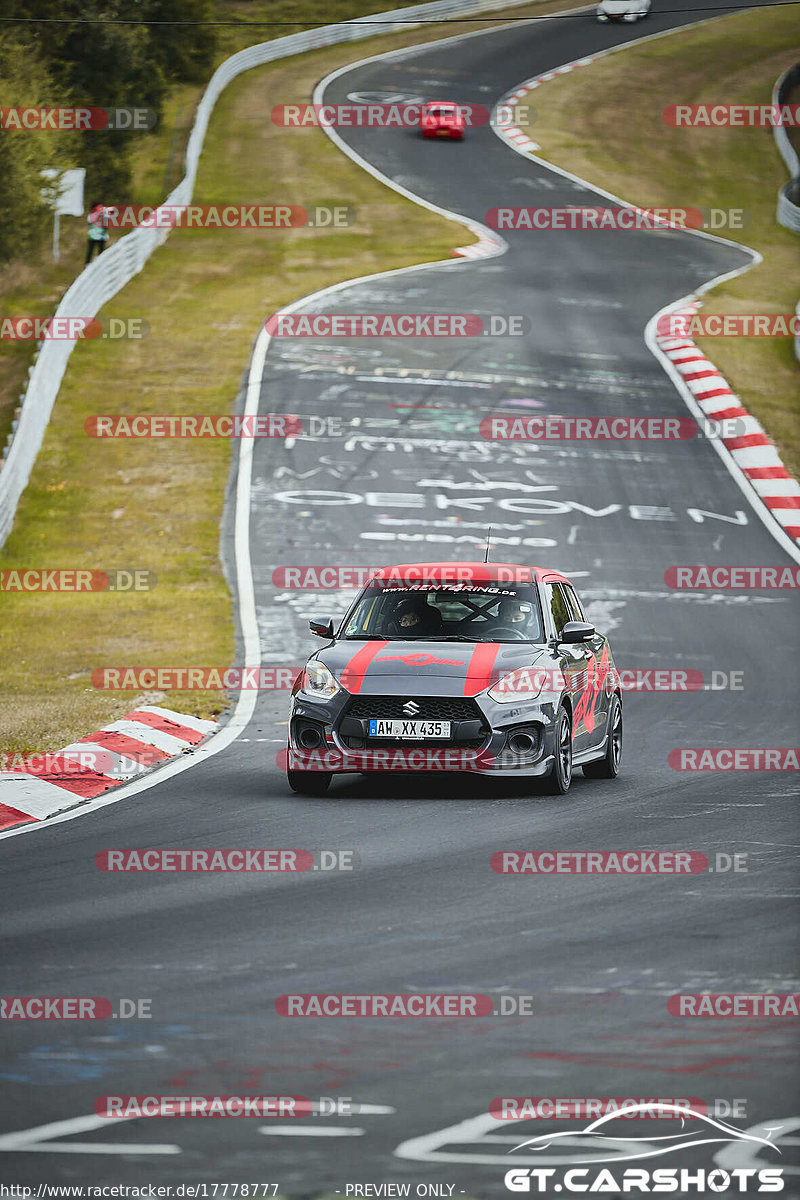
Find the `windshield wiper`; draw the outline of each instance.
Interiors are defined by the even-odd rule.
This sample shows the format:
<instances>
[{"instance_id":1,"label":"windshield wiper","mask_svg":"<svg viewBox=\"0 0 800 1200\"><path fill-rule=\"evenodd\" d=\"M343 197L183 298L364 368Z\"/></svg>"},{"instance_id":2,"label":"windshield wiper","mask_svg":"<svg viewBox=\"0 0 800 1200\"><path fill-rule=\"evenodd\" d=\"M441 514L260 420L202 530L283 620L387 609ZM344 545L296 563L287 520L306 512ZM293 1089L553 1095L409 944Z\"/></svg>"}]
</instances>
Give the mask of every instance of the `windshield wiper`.
<instances>
[{"instance_id":1,"label":"windshield wiper","mask_svg":"<svg viewBox=\"0 0 800 1200\"><path fill-rule=\"evenodd\" d=\"M463 635L426 635L413 639L422 641L427 640L431 640L447 642L453 642L451 641L472 643L479 642L485 642L492 639L470 637Z\"/></svg>"}]
</instances>

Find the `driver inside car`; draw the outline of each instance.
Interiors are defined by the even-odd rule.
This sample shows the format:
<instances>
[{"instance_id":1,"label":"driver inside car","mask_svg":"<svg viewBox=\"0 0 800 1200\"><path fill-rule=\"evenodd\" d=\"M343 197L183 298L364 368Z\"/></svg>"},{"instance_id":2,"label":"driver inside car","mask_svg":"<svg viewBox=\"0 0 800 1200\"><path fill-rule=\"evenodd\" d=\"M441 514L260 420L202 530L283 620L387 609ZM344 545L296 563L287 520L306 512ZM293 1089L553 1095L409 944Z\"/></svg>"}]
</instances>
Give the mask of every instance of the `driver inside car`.
<instances>
[{"instance_id":1,"label":"driver inside car","mask_svg":"<svg viewBox=\"0 0 800 1200\"><path fill-rule=\"evenodd\" d=\"M420 597L414 597L404 602L398 609L393 621L393 631L396 635L413 637L434 635L442 631L442 617L439 610L429 605Z\"/></svg>"},{"instance_id":2,"label":"driver inside car","mask_svg":"<svg viewBox=\"0 0 800 1200\"><path fill-rule=\"evenodd\" d=\"M527 635L528 623L533 610L529 603L516 600L504 600L499 603L497 616L492 623L495 627L511 626Z\"/></svg>"}]
</instances>

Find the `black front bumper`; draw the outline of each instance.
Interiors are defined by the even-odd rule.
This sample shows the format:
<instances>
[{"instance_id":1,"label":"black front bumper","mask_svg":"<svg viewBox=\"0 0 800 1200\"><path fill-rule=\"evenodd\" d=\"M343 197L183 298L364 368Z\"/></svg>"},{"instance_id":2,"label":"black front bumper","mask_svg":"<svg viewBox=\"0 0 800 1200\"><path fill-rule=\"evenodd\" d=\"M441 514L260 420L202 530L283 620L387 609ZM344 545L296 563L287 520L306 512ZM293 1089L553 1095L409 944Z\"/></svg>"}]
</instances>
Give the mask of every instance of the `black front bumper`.
<instances>
[{"instance_id":1,"label":"black front bumper","mask_svg":"<svg viewBox=\"0 0 800 1200\"><path fill-rule=\"evenodd\" d=\"M414 771L437 770L474 772L513 777L522 775L541 776L547 774L554 763L555 705L552 699L503 705L495 703L485 692L477 697L415 696L419 709L413 719L451 721L450 739L389 739L369 736L368 723L371 718L403 718L404 695L352 695L342 691L329 702L310 700L301 693L293 697L290 721L289 766L296 770L319 770L334 773L381 771ZM525 749L514 748L509 744L514 737Z\"/></svg>"}]
</instances>

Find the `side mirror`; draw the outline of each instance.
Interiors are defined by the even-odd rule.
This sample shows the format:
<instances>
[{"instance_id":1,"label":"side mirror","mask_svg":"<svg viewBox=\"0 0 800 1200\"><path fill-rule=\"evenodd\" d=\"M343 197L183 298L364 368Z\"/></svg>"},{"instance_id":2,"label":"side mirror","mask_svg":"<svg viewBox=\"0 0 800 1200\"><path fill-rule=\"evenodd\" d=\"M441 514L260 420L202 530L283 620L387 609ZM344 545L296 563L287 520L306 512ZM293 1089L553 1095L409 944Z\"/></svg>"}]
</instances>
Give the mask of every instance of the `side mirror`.
<instances>
[{"instance_id":1,"label":"side mirror","mask_svg":"<svg viewBox=\"0 0 800 1200\"><path fill-rule=\"evenodd\" d=\"M319 637L329 639L334 637L334 621L332 617L324 617L309 620L309 628L312 633Z\"/></svg>"},{"instance_id":2,"label":"side mirror","mask_svg":"<svg viewBox=\"0 0 800 1200\"><path fill-rule=\"evenodd\" d=\"M560 644L574 644L583 642L595 635L596 631L595 626L587 622L570 621L565 624L558 640Z\"/></svg>"}]
</instances>

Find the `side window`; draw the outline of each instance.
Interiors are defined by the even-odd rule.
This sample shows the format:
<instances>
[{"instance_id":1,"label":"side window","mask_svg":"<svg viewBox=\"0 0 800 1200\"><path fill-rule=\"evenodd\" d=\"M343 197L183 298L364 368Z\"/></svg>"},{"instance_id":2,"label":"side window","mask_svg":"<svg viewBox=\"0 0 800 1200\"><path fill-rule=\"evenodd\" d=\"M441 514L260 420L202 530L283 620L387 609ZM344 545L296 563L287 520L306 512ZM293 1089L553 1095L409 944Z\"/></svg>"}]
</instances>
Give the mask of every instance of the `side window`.
<instances>
[{"instance_id":1,"label":"side window","mask_svg":"<svg viewBox=\"0 0 800 1200\"><path fill-rule=\"evenodd\" d=\"M562 585L565 592L571 615L569 619L583 622L585 619L582 609L573 588L567 585Z\"/></svg>"},{"instance_id":2,"label":"side window","mask_svg":"<svg viewBox=\"0 0 800 1200\"><path fill-rule=\"evenodd\" d=\"M569 610L563 590L559 584L546 584L546 593L557 634L560 635L565 624L573 618Z\"/></svg>"}]
</instances>

